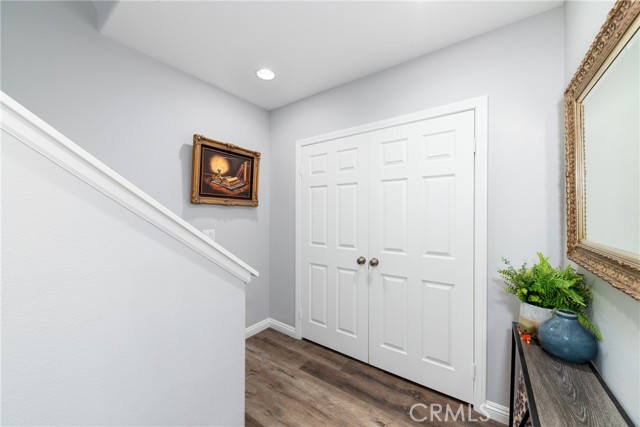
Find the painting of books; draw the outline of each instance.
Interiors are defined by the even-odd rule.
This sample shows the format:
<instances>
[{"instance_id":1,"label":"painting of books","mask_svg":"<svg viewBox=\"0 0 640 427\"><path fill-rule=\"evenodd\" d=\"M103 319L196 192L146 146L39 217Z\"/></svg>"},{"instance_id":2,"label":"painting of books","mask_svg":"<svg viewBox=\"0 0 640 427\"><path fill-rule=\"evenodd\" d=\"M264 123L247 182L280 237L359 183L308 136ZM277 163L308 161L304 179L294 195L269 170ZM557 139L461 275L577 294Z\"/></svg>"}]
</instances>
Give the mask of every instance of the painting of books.
<instances>
[{"instance_id":1,"label":"painting of books","mask_svg":"<svg viewBox=\"0 0 640 427\"><path fill-rule=\"evenodd\" d=\"M192 191L192 203L203 203L257 206L257 178L259 158L259 153L244 149L236 146L207 139L198 135L194 135L194 185Z\"/></svg>"}]
</instances>

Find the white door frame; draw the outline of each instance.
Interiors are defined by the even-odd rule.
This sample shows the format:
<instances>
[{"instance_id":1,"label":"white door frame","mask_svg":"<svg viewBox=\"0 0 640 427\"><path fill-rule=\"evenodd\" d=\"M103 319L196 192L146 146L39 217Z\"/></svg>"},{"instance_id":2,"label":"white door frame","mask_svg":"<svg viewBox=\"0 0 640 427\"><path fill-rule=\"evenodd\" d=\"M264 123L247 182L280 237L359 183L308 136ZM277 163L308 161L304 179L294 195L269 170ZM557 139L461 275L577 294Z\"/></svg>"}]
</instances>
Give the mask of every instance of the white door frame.
<instances>
[{"instance_id":1,"label":"white door frame","mask_svg":"<svg viewBox=\"0 0 640 427\"><path fill-rule=\"evenodd\" d=\"M297 338L301 339L301 212L302 147L356 134L370 132L384 128L466 111L474 111L475 143L474 200L474 366L475 373L472 405L479 411L486 402L486 353L487 331L487 179L488 96L482 96L414 113L296 141L296 195L295 225L296 229L295 250L295 333Z\"/></svg>"}]
</instances>

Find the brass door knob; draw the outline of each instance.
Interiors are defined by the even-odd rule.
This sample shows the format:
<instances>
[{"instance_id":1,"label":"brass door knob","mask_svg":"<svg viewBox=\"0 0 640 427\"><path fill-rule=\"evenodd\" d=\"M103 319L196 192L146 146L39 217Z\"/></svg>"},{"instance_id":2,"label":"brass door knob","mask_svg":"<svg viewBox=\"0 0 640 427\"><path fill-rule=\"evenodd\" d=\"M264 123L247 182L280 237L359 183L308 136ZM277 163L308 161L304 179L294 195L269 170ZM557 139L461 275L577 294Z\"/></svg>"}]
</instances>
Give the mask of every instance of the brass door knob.
<instances>
[{"instance_id":1,"label":"brass door knob","mask_svg":"<svg viewBox=\"0 0 640 427\"><path fill-rule=\"evenodd\" d=\"M360 265L362 265L366 263L366 259L364 257L360 256L357 260L357 263Z\"/></svg>"},{"instance_id":2,"label":"brass door knob","mask_svg":"<svg viewBox=\"0 0 640 427\"><path fill-rule=\"evenodd\" d=\"M369 263L369 264L371 267L375 267L378 266L379 262L380 261L376 258L372 258Z\"/></svg>"}]
</instances>

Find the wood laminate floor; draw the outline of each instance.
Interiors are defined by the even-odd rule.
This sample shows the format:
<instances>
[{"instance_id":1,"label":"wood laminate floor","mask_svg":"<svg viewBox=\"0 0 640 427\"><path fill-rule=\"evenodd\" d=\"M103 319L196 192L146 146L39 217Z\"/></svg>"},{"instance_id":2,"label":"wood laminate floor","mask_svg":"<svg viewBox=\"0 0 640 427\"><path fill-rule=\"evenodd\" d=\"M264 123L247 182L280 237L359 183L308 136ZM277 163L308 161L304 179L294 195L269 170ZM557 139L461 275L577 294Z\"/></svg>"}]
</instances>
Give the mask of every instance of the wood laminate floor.
<instances>
[{"instance_id":1,"label":"wood laminate floor","mask_svg":"<svg viewBox=\"0 0 640 427\"><path fill-rule=\"evenodd\" d=\"M305 340L297 340L273 330L268 329L246 340L246 404L245 419L247 427L272 427L279 426L302 427L337 426L355 427L359 426L392 427L425 426L460 426L477 425L498 427L503 425L493 421L482 422L482 414L472 412L466 404ZM422 404L414 409L413 415L421 422L412 420L409 413L413 404Z\"/></svg>"}]
</instances>

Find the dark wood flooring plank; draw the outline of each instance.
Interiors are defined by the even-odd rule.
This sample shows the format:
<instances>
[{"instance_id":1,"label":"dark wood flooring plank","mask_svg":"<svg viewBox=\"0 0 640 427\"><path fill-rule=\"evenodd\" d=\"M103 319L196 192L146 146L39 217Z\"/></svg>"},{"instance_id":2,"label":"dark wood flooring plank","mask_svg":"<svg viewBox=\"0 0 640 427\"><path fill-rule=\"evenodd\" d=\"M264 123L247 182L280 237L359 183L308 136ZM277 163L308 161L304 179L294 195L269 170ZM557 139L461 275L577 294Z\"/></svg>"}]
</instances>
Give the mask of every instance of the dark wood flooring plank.
<instances>
[{"instance_id":1,"label":"dark wood flooring plank","mask_svg":"<svg viewBox=\"0 0 640 427\"><path fill-rule=\"evenodd\" d=\"M308 361L309 357L304 354L281 343L281 340L274 340L270 338L268 334L259 334L249 338L246 342L246 351L256 357L261 359L273 361L278 364L282 364L296 368L298 368Z\"/></svg>"},{"instance_id":2,"label":"dark wood flooring plank","mask_svg":"<svg viewBox=\"0 0 640 427\"><path fill-rule=\"evenodd\" d=\"M247 358L248 369L247 382L247 411L251 417L264 425L303 426L365 426L377 427L392 426L409 427L405 424L391 417L383 411L369 405L363 405L338 390L332 390L324 383L299 370L277 366L271 362L255 359L251 354Z\"/></svg>"},{"instance_id":3,"label":"dark wood flooring plank","mask_svg":"<svg viewBox=\"0 0 640 427\"><path fill-rule=\"evenodd\" d=\"M311 360L303 365L300 369L326 382L332 386L348 393L365 403L378 407L393 416L406 422L418 425L424 425L424 423L415 423L410 417L411 407L417 403L423 406L413 414L418 418L427 417L430 426L453 426L481 424L481 415L472 411L469 406L464 403L432 391L418 385L357 361L353 360L340 370L325 370L322 365ZM428 412L433 408L434 413Z\"/></svg>"},{"instance_id":4,"label":"dark wood flooring plank","mask_svg":"<svg viewBox=\"0 0 640 427\"><path fill-rule=\"evenodd\" d=\"M340 370L328 370L322 365L314 361L309 361L299 369L325 382L329 385L345 392L351 395L356 399L379 408L390 414L396 418L408 422L412 421L409 416L410 407L417 403L422 403L410 396L393 394L393 391L386 388L382 384L368 381L358 375L354 375ZM436 421L431 425L439 425L443 426L452 425Z\"/></svg>"},{"instance_id":5,"label":"dark wood flooring plank","mask_svg":"<svg viewBox=\"0 0 640 427\"><path fill-rule=\"evenodd\" d=\"M288 366L279 366L267 360L254 358L253 354L247 353L247 363L246 410L252 418L266 426L291 426L314 425L328 425L339 422L337 418L329 418L325 411L317 410L313 403L317 398L305 388L312 388L313 379L295 378L304 374Z\"/></svg>"},{"instance_id":6,"label":"dark wood flooring plank","mask_svg":"<svg viewBox=\"0 0 640 427\"><path fill-rule=\"evenodd\" d=\"M264 427L287 426L295 427L346 426L386 427L431 426L502 426L495 421L481 422L479 413L468 414L469 408L461 402L308 341L294 339L276 331L269 329L248 339L246 357L246 408L247 426ZM414 412L415 416L427 416L422 422L413 421L409 416L409 410L416 402L425 405ZM442 408L440 413L428 413L429 405L437 405ZM453 412L445 416L447 403ZM456 413L463 404L464 414Z\"/></svg>"},{"instance_id":7,"label":"dark wood flooring plank","mask_svg":"<svg viewBox=\"0 0 640 427\"><path fill-rule=\"evenodd\" d=\"M264 426L252 417L247 413L245 413L245 427L266 427Z\"/></svg>"},{"instance_id":8,"label":"dark wood flooring plank","mask_svg":"<svg viewBox=\"0 0 640 427\"><path fill-rule=\"evenodd\" d=\"M297 350L315 360L328 365L334 368L341 368L352 359L337 352L333 351L314 343L304 340L298 340Z\"/></svg>"},{"instance_id":9,"label":"dark wood flooring plank","mask_svg":"<svg viewBox=\"0 0 640 427\"><path fill-rule=\"evenodd\" d=\"M363 379L366 383L373 384L382 388L389 393L398 397L403 396L414 402L418 402L428 404L435 404L444 405L448 404L453 405L466 404L463 402L435 391L372 366L355 360L352 360L340 370L350 375Z\"/></svg>"},{"instance_id":10,"label":"dark wood flooring plank","mask_svg":"<svg viewBox=\"0 0 640 427\"><path fill-rule=\"evenodd\" d=\"M304 340L298 340L290 337L271 329L268 329L257 335L259 335L269 339L287 348L298 352L310 358L329 365L333 367L342 367L352 359L344 355L311 342Z\"/></svg>"}]
</instances>

